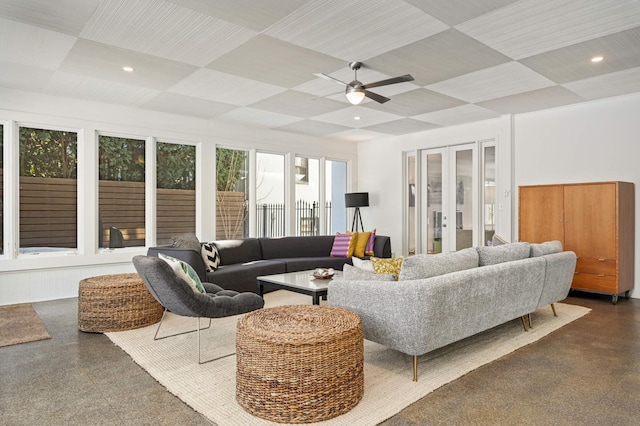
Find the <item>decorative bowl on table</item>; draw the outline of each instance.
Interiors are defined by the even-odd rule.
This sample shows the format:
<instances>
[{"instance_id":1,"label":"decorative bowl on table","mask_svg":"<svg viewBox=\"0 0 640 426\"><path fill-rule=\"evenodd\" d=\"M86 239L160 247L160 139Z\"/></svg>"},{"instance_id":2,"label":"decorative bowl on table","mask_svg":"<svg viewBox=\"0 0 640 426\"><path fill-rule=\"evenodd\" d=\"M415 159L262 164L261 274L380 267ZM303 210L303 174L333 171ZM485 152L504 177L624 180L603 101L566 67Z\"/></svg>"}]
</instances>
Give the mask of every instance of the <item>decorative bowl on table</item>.
<instances>
[{"instance_id":1,"label":"decorative bowl on table","mask_svg":"<svg viewBox=\"0 0 640 426\"><path fill-rule=\"evenodd\" d=\"M312 276L317 279L329 279L333 277L335 273L334 269L332 268L318 268L313 271L313 272Z\"/></svg>"}]
</instances>

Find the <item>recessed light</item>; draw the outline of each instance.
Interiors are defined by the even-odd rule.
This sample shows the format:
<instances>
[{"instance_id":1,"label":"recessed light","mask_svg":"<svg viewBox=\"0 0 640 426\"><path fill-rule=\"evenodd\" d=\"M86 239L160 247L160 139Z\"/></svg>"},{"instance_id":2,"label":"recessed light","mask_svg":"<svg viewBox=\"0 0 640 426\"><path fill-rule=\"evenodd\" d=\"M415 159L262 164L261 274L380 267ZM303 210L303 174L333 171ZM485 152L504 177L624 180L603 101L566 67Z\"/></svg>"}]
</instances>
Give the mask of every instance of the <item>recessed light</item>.
<instances>
[{"instance_id":1,"label":"recessed light","mask_svg":"<svg viewBox=\"0 0 640 426\"><path fill-rule=\"evenodd\" d=\"M362 118L358 116L356 116L355 115L354 120L359 120Z\"/></svg>"},{"instance_id":2,"label":"recessed light","mask_svg":"<svg viewBox=\"0 0 640 426\"><path fill-rule=\"evenodd\" d=\"M591 58L591 62L593 63L597 63L602 61L604 58L601 56L595 56Z\"/></svg>"},{"instance_id":3,"label":"recessed light","mask_svg":"<svg viewBox=\"0 0 640 426\"><path fill-rule=\"evenodd\" d=\"M123 71L128 72L130 73L134 71L134 68L130 66L123 66L122 69Z\"/></svg>"}]
</instances>

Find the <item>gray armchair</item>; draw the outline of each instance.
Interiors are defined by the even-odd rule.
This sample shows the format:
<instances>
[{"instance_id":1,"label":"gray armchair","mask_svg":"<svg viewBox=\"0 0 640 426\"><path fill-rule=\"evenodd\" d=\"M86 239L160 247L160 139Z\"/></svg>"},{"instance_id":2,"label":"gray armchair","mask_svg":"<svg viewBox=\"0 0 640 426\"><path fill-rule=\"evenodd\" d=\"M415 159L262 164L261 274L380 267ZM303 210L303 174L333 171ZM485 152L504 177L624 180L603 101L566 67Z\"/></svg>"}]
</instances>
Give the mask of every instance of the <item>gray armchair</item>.
<instances>
[{"instance_id":1,"label":"gray armchair","mask_svg":"<svg viewBox=\"0 0 640 426\"><path fill-rule=\"evenodd\" d=\"M216 284L208 283L202 283L207 293L195 293L189 284L177 276L169 264L159 258L138 255L133 258L133 264L151 294L165 309L163 316L155 333L154 340L175 336L176 334L158 337L159 331L167 311L180 316L197 317L197 328L188 332L197 332L198 360L200 364L218 359L223 357L202 361L200 347L200 318L208 318L210 327L212 318L219 318L247 313L262 308L265 301L259 296L253 293L240 293L230 290L225 290Z\"/></svg>"}]
</instances>

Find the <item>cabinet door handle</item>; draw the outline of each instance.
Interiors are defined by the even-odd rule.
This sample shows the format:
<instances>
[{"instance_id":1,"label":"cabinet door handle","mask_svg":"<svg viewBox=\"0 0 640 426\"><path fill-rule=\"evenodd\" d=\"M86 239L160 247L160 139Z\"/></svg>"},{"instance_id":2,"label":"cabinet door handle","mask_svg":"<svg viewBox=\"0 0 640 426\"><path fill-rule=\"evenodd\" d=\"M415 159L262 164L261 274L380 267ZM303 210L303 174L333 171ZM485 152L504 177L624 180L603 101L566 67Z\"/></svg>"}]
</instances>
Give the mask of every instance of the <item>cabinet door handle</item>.
<instances>
[{"instance_id":1,"label":"cabinet door handle","mask_svg":"<svg viewBox=\"0 0 640 426\"><path fill-rule=\"evenodd\" d=\"M606 260L603 258L598 258L598 261L603 262Z\"/></svg>"},{"instance_id":2,"label":"cabinet door handle","mask_svg":"<svg viewBox=\"0 0 640 426\"><path fill-rule=\"evenodd\" d=\"M605 274L598 274L599 277L605 277Z\"/></svg>"}]
</instances>

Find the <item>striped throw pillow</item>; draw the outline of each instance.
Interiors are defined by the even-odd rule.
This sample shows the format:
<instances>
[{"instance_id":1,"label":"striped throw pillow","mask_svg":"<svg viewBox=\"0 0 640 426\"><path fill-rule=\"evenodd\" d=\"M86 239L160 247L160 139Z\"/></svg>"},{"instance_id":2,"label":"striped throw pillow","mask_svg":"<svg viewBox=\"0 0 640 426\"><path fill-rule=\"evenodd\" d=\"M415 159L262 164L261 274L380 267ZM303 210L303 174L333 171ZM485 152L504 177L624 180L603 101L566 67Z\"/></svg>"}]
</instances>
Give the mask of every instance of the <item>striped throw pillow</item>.
<instances>
[{"instance_id":1,"label":"striped throw pillow","mask_svg":"<svg viewBox=\"0 0 640 426\"><path fill-rule=\"evenodd\" d=\"M355 243L355 234L345 234L337 233L335 237L333 245L330 256L333 257L351 257L353 254Z\"/></svg>"},{"instance_id":2,"label":"striped throw pillow","mask_svg":"<svg viewBox=\"0 0 640 426\"><path fill-rule=\"evenodd\" d=\"M374 229L370 234L366 245L364 254L370 256L374 255L374 245L376 234L376 229Z\"/></svg>"}]
</instances>

